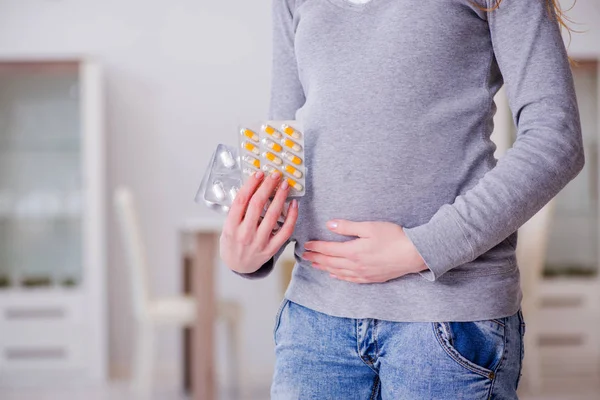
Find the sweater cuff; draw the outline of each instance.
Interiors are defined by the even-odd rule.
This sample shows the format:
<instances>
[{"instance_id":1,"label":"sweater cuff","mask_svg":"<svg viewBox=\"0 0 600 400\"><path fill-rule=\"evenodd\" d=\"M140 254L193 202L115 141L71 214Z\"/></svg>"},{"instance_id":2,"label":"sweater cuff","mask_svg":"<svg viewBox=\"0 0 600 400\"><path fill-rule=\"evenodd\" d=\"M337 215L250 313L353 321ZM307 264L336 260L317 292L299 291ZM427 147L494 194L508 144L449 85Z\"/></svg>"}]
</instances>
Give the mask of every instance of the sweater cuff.
<instances>
[{"instance_id":1,"label":"sweater cuff","mask_svg":"<svg viewBox=\"0 0 600 400\"><path fill-rule=\"evenodd\" d=\"M475 253L466 233L460 223L453 207L449 205L443 205L428 223L412 228L405 228L404 232L414 245L429 269L420 273L423 277L432 282L440 278L443 274L456 267L471 261L475 258Z\"/></svg>"},{"instance_id":2,"label":"sweater cuff","mask_svg":"<svg viewBox=\"0 0 600 400\"><path fill-rule=\"evenodd\" d=\"M272 257L270 260L260 267L257 271L250 273L243 273L232 271L237 275L243 277L243 278L252 280L265 278L271 273L274 267L275 261Z\"/></svg>"}]
</instances>

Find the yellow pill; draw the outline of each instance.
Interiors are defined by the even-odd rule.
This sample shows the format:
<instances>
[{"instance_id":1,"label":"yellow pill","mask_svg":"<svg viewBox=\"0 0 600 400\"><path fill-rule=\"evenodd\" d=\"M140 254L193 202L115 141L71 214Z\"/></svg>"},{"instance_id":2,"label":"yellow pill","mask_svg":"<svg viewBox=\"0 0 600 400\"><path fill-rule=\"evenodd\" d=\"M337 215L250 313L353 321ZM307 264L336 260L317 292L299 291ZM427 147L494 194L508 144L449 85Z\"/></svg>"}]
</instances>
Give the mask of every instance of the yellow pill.
<instances>
[{"instance_id":1,"label":"yellow pill","mask_svg":"<svg viewBox=\"0 0 600 400\"><path fill-rule=\"evenodd\" d=\"M298 144L291 140L286 138L284 138L283 141L284 146L285 146L297 152L300 152L302 149L302 147Z\"/></svg>"},{"instance_id":2,"label":"yellow pill","mask_svg":"<svg viewBox=\"0 0 600 400\"><path fill-rule=\"evenodd\" d=\"M277 139L280 139L282 136L282 134L270 125L263 125L262 128L264 132L272 136Z\"/></svg>"},{"instance_id":3,"label":"yellow pill","mask_svg":"<svg viewBox=\"0 0 600 400\"><path fill-rule=\"evenodd\" d=\"M249 156L244 156L243 159L245 162L255 167L256 168L260 168L260 161L257 159L253 157Z\"/></svg>"},{"instance_id":4,"label":"yellow pill","mask_svg":"<svg viewBox=\"0 0 600 400\"><path fill-rule=\"evenodd\" d=\"M246 141L242 143L242 147L247 150L255 154L260 154L260 152L258 148L254 145L253 144Z\"/></svg>"},{"instance_id":5,"label":"yellow pill","mask_svg":"<svg viewBox=\"0 0 600 400\"><path fill-rule=\"evenodd\" d=\"M299 192L303 190L303 186L297 182L290 178L287 178L287 181L289 185L297 191L299 191Z\"/></svg>"},{"instance_id":6,"label":"yellow pill","mask_svg":"<svg viewBox=\"0 0 600 400\"><path fill-rule=\"evenodd\" d=\"M285 171L290 174L300 179L303 175L301 171L297 170L297 169L290 165L286 165L285 167Z\"/></svg>"},{"instance_id":7,"label":"yellow pill","mask_svg":"<svg viewBox=\"0 0 600 400\"><path fill-rule=\"evenodd\" d=\"M257 136L256 133L249 129L244 128L242 129L241 130L241 134L242 134L255 142L258 142L259 140L258 134Z\"/></svg>"},{"instance_id":8,"label":"yellow pill","mask_svg":"<svg viewBox=\"0 0 600 400\"><path fill-rule=\"evenodd\" d=\"M298 139L302 138L301 137L300 133L298 132L292 127L288 125L284 124L283 126L282 124L282 128L285 133L293 138Z\"/></svg>"},{"instance_id":9,"label":"yellow pill","mask_svg":"<svg viewBox=\"0 0 600 400\"><path fill-rule=\"evenodd\" d=\"M298 157L291 153L285 152L281 155L293 163L297 165L300 165L302 162L302 160Z\"/></svg>"},{"instance_id":10,"label":"yellow pill","mask_svg":"<svg viewBox=\"0 0 600 400\"><path fill-rule=\"evenodd\" d=\"M281 152L282 150L282 146L268 139L264 139L263 141L267 147L277 152Z\"/></svg>"},{"instance_id":11,"label":"yellow pill","mask_svg":"<svg viewBox=\"0 0 600 400\"><path fill-rule=\"evenodd\" d=\"M276 165L280 165L283 163L281 158L277 157L277 156L270 152L264 152L263 155L263 157L276 164Z\"/></svg>"}]
</instances>

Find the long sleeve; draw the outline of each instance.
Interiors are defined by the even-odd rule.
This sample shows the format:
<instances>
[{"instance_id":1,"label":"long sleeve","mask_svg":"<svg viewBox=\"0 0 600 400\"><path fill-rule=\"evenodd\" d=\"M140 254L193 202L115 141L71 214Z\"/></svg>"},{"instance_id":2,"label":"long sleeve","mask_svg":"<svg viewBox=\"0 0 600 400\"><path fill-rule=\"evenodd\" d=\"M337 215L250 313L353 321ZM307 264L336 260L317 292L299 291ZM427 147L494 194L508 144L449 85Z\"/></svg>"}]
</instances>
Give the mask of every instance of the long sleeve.
<instances>
[{"instance_id":1,"label":"long sleeve","mask_svg":"<svg viewBox=\"0 0 600 400\"><path fill-rule=\"evenodd\" d=\"M455 199L454 203L442 206L426 224L405 230L429 268L422 276L434 281L451 269L474 260L516 231L583 169L584 158L579 115L572 77L566 51L556 19L547 7L547 0L503 0L499 8L488 13L488 21L495 56L506 86L514 121L517 127L517 139L512 149L472 188Z\"/></svg>"},{"instance_id":2,"label":"long sleeve","mask_svg":"<svg viewBox=\"0 0 600 400\"><path fill-rule=\"evenodd\" d=\"M273 57L271 91L271 96L268 120L293 120L297 110L305 103L305 95L299 79L294 46L294 23L293 12L295 5L295 0L273 0ZM250 279L257 279L266 277L271 273L279 257L289 242L288 240L275 256L254 273L237 275Z\"/></svg>"},{"instance_id":3,"label":"long sleeve","mask_svg":"<svg viewBox=\"0 0 600 400\"><path fill-rule=\"evenodd\" d=\"M271 92L271 96L269 112L269 119L278 120L295 120L296 111L302 107L305 102L305 94L299 78L294 42L295 33L294 12L296 0L273 0L273 54Z\"/></svg>"}]
</instances>

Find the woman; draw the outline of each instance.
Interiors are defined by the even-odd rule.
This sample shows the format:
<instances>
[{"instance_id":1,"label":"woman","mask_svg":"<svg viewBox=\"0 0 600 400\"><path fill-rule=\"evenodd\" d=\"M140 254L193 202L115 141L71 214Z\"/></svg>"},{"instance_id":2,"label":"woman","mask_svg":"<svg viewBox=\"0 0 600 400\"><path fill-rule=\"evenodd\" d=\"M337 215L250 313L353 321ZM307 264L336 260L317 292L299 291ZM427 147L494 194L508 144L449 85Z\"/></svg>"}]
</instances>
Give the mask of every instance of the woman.
<instances>
[{"instance_id":1,"label":"woman","mask_svg":"<svg viewBox=\"0 0 600 400\"><path fill-rule=\"evenodd\" d=\"M273 399L515 399L523 354L524 323L520 311L519 273L515 258L516 231L581 171L584 161L580 125L569 62L561 36L555 0L409 0L274 0L274 64L270 118L300 120L304 123L308 174L306 196L292 206L281 232L271 234L289 189L284 181L261 223L259 214L281 177L256 174L243 188L227 218L221 242L221 257L231 269L250 278L267 276L287 241L295 241L296 268L277 319L275 335L277 361L272 389ZM518 134L514 147L497 163L490 137L493 127L494 95L505 83Z\"/></svg>"}]
</instances>

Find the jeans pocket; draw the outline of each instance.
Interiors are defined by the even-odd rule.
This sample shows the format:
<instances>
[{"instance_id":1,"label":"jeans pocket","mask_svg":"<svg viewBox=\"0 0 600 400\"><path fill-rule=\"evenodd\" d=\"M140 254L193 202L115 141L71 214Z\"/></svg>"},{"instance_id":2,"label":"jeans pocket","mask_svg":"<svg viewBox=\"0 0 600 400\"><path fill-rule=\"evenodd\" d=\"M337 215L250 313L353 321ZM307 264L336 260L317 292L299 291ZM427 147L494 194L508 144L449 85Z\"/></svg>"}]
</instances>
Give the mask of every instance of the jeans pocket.
<instances>
[{"instance_id":1,"label":"jeans pocket","mask_svg":"<svg viewBox=\"0 0 600 400\"><path fill-rule=\"evenodd\" d=\"M284 298L281 303L275 317L275 321L273 331L273 339L275 343L276 344L277 344L276 335L278 330L281 323L281 317L285 308L289 303L288 299Z\"/></svg>"},{"instance_id":2,"label":"jeans pocket","mask_svg":"<svg viewBox=\"0 0 600 400\"><path fill-rule=\"evenodd\" d=\"M505 347L505 322L501 319L467 322L450 322L434 323L434 332L441 347L456 363L469 370L490 379L495 379L495 372L503 358Z\"/></svg>"}]
</instances>

